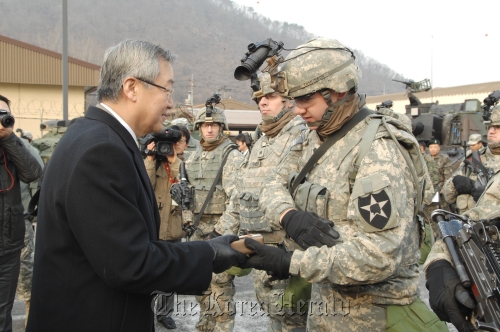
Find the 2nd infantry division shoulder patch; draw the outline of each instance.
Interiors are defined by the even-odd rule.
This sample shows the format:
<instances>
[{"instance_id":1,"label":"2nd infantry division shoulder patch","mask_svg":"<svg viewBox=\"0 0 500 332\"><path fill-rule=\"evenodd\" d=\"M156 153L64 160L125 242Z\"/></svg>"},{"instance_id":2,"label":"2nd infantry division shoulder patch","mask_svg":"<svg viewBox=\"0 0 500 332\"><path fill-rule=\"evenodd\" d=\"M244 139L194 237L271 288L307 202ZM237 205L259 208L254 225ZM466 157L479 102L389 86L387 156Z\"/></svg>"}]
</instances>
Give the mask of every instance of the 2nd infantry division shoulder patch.
<instances>
[{"instance_id":1,"label":"2nd infantry division shoulder patch","mask_svg":"<svg viewBox=\"0 0 500 332\"><path fill-rule=\"evenodd\" d=\"M387 224L391 216L392 210L391 202L385 190L383 190L376 194L371 194L365 197L358 197L358 207L360 214L364 220L368 222L372 226L378 229L383 229Z\"/></svg>"}]
</instances>

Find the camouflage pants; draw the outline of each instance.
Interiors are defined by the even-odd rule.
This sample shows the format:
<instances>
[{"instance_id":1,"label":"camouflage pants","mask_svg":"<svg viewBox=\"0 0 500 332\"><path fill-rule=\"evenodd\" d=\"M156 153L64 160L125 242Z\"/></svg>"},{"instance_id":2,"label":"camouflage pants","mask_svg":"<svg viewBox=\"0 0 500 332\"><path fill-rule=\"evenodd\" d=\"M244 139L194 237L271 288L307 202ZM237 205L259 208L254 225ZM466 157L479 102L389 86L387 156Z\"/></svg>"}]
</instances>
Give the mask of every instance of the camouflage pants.
<instances>
[{"instance_id":1,"label":"camouflage pants","mask_svg":"<svg viewBox=\"0 0 500 332\"><path fill-rule=\"evenodd\" d=\"M270 323L268 331L276 332L280 331L287 332L297 332L301 330L305 331L305 328L307 320L307 313L305 312L301 315L289 309L288 310L282 306L285 290L289 280L278 280L270 282L266 271L253 269L253 273L254 285L256 297L263 310L270 316Z\"/></svg>"},{"instance_id":2,"label":"camouflage pants","mask_svg":"<svg viewBox=\"0 0 500 332\"><path fill-rule=\"evenodd\" d=\"M25 219L25 224L26 228L25 233L25 246L21 252L20 270L16 294L18 299L25 302L30 301L31 297L31 289L33 272L34 254L34 232L33 227L31 222Z\"/></svg>"},{"instance_id":3,"label":"camouflage pants","mask_svg":"<svg viewBox=\"0 0 500 332\"><path fill-rule=\"evenodd\" d=\"M200 305L200 317L196 327L197 331L204 332L229 332L233 330L234 326L234 321L236 310L234 299L235 290L234 281L235 276L223 272L221 273L212 275L212 279L209 287L202 296L196 296L196 300ZM192 237L192 241L200 240L204 240L208 239L208 234L201 235L200 233L195 232Z\"/></svg>"}]
</instances>

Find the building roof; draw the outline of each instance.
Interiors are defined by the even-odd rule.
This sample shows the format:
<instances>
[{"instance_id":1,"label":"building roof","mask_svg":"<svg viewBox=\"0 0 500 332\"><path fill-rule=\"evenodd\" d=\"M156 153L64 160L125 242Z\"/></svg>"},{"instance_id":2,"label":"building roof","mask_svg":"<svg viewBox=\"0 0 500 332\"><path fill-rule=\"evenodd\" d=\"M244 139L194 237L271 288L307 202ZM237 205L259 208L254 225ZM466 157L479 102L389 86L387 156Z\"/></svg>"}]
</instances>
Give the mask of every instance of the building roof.
<instances>
[{"instance_id":1,"label":"building roof","mask_svg":"<svg viewBox=\"0 0 500 332\"><path fill-rule=\"evenodd\" d=\"M495 82L483 83L451 87L441 88L434 88L426 92L422 91L414 94L420 99L433 98L433 99L450 96L482 94L487 94L500 89L500 81ZM384 101L389 100L396 101L401 100L408 101L408 97L406 92L376 96L367 96L366 100L368 104L379 104Z\"/></svg>"},{"instance_id":2,"label":"building roof","mask_svg":"<svg viewBox=\"0 0 500 332\"><path fill-rule=\"evenodd\" d=\"M62 85L62 55L58 53L29 44L4 36L0 35L0 82L8 83ZM98 86L100 66L83 61L72 57L68 57L68 73L70 86Z\"/></svg>"},{"instance_id":3,"label":"building roof","mask_svg":"<svg viewBox=\"0 0 500 332\"><path fill-rule=\"evenodd\" d=\"M222 99L220 103L216 105L216 107L227 110L249 110L258 111L257 105L253 105L249 104L230 98L227 99ZM193 105L194 110L195 109L199 109L205 107L205 103L201 104Z\"/></svg>"}]
</instances>

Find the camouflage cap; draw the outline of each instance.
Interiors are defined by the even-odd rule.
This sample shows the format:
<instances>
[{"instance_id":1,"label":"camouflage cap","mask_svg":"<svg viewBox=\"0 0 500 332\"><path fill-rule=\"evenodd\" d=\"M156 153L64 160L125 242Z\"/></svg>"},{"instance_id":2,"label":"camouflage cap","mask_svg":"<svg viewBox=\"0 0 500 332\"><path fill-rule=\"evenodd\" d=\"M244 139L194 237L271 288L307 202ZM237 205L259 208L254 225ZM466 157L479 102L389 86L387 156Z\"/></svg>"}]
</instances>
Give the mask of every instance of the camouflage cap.
<instances>
[{"instance_id":1,"label":"camouflage cap","mask_svg":"<svg viewBox=\"0 0 500 332\"><path fill-rule=\"evenodd\" d=\"M481 134L473 134L469 136L469 141L468 139L467 145L474 145L480 142L481 142L482 138Z\"/></svg>"},{"instance_id":2,"label":"camouflage cap","mask_svg":"<svg viewBox=\"0 0 500 332\"><path fill-rule=\"evenodd\" d=\"M490 125L499 126L500 124L500 104L495 106L494 106L491 111L491 115L490 119L491 123L488 124Z\"/></svg>"},{"instance_id":3,"label":"camouflage cap","mask_svg":"<svg viewBox=\"0 0 500 332\"><path fill-rule=\"evenodd\" d=\"M440 145L440 143L441 145L440 140L436 139L432 139L434 140L430 140L428 143L428 147L429 146L433 144L437 144Z\"/></svg>"},{"instance_id":4,"label":"camouflage cap","mask_svg":"<svg viewBox=\"0 0 500 332\"><path fill-rule=\"evenodd\" d=\"M171 121L171 125L184 126L188 127L189 121L185 118L176 118Z\"/></svg>"},{"instance_id":5,"label":"camouflage cap","mask_svg":"<svg viewBox=\"0 0 500 332\"><path fill-rule=\"evenodd\" d=\"M286 60L279 67L279 72L285 72L289 91L288 96L294 98L315 92L324 89L330 89L340 93L345 92L358 85L359 80L361 77L361 71L354 61L355 58L352 52L338 41L325 38L317 38L311 40L305 44L299 46L287 56Z\"/></svg>"},{"instance_id":6,"label":"camouflage cap","mask_svg":"<svg viewBox=\"0 0 500 332\"><path fill-rule=\"evenodd\" d=\"M196 116L195 121L195 130L198 130L200 128L200 124L206 122L215 122L221 124L222 128L222 130L229 130L227 121L223 110L214 106L211 117L207 117L206 114L206 107L203 107L198 113Z\"/></svg>"}]
</instances>

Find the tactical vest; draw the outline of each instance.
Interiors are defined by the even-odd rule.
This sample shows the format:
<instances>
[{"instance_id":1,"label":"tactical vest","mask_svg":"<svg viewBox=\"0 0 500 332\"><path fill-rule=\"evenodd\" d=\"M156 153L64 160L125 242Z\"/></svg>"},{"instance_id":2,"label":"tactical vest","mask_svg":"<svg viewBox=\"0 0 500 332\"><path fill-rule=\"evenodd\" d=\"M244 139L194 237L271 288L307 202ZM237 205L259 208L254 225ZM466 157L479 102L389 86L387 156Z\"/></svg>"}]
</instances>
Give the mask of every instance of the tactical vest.
<instances>
[{"instance_id":1,"label":"tactical vest","mask_svg":"<svg viewBox=\"0 0 500 332\"><path fill-rule=\"evenodd\" d=\"M293 118L281 131L276 137L270 139L269 137L263 136L254 144L249 158L246 163L245 172L243 178L243 182L242 189L239 194L240 210L240 229L252 232L272 232L269 220L265 218L259 207L259 192L264 182L264 180L269 174L271 169L277 165L295 137L301 132L307 129L304 123L297 124ZM270 243L280 241L266 241Z\"/></svg>"},{"instance_id":2,"label":"tactical vest","mask_svg":"<svg viewBox=\"0 0 500 332\"><path fill-rule=\"evenodd\" d=\"M206 199L212 185L220 168L223 158L232 150L238 147L236 144L227 141L221 144L214 151L204 151L199 148L188 161L186 165L186 169L189 181L194 191L194 202L193 213L199 213ZM225 204L227 197L223 187L222 188L222 177L216 185L215 190L205 209L203 214L220 215L225 211Z\"/></svg>"}]
</instances>

